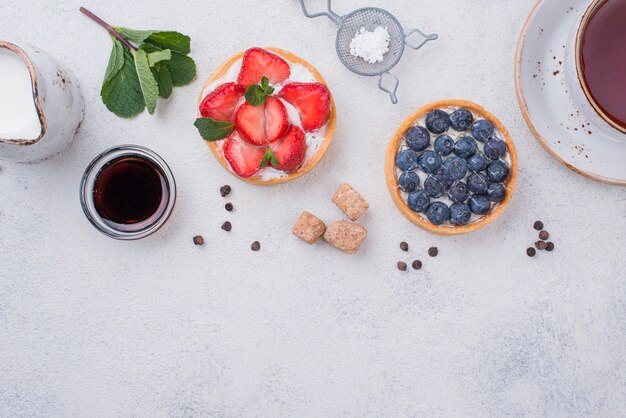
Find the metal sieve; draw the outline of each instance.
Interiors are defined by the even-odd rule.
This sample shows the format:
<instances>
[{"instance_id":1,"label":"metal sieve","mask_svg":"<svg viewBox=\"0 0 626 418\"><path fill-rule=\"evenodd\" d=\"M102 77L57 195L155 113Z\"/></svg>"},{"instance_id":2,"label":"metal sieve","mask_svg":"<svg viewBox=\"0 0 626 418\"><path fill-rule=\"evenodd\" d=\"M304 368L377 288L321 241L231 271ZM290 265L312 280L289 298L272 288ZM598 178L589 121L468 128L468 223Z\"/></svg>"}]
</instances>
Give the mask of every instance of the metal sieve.
<instances>
[{"instance_id":1,"label":"metal sieve","mask_svg":"<svg viewBox=\"0 0 626 418\"><path fill-rule=\"evenodd\" d=\"M404 50L405 45L415 50L420 48L429 41L438 39L438 35L434 34L427 35L415 28L406 34L403 28L395 16L383 9L372 7L361 8L342 16L337 15L331 8L331 0L327 0L327 11L312 14L308 13L304 0L299 0L305 16L311 18L326 16L338 26L336 42L336 49L339 59L350 71L363 76L379 76L378 87L389 94L393 104L398 102L396 94L399 83L399 79L389 71L399 62ZM357 31L364 27L369 32L380 26L385 27L390 36L389 50L384 56L383 61L371 64L359 57L353 56L350 52L350 44ZM390 89L383 86L383 80L386 75L391 79ZM413 43L408 39L419 34L419 42Z\"/></svg>"}]
</instances>

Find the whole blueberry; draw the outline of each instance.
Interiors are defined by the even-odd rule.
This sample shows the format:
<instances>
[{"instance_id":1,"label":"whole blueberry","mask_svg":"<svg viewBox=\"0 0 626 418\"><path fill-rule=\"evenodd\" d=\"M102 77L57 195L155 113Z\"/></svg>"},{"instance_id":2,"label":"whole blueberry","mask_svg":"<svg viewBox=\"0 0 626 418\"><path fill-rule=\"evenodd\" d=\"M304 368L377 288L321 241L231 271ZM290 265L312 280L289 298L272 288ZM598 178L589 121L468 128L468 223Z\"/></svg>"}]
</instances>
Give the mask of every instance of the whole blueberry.
<instances>
[{"instance_id":1,"label":"whole blueberry","mask_svg":"<svg viewBox=\"0 0 626 418\"><path fill-rule=\"evenodd\" d=\"M496 183L503 182L509 177L510 173L510 169L508 165L504 161L500 160L496 160L491 162L487 168L487 175L490 181Z\"/></svg>"},{"instance_id":2,"label":"whole blueberry","mask_svg":"<svg viewBox=\"0 0 626 418\"><path fill-rule=\"evenodd\" d=\"M450 222L455 225L466 225L469 221L471 217L471 210L468 204L462 203L453 203L450 207Z\"/></svg>"},{"instance_id":3,"label":"whole blueberry","mask_svg":"<svg viewBox=\"0 0 626 418\"><path fill-rule=\"evenodd\" d=\"M453 151L454 147L454 141L449 135L445 134L437 137L434 142L434 150L438 153L443 156L447 156Z\"/></svg>"},{"instance_id":4,"label":"whole blueberry","mask_svg":"<svg viewBox=\"0 0 626 418\"><path fill-rule=\"evenodd\" d=\"M406 171L401 174L398 180L398 184L401 189L406 192L411 192L415 190L420 184L420 177L415 172L411 171Z\"/></svg>"},{"instance_id":5,"label":"whole blueberry","mask_svg":"<svg viewBox=\"0 0 626 418\"><path fill-rule=\"evenodd\" d=\"M441 197L445 192L447 188L447 180L445 177L438 175L429 175L424 181L424 190L430 197L437 198Z\"/></svg>"},{"instance_id":6,"label":"whole blueberry","mask_svg":"<svg viewBox=\"0 0 626 418\"><path fill-rule=\"evenodd\" d=\"M469 196L469 192L467 184L461 181L455 181L450 187L447 192L448 197L455 203L461 203L465 201Z\"/></svg>"},{"instance_id":7,"label":"whole blueberry","mask_svg":"<svg viewBox=\"0 0 626 418\"><path fill-rule=\"evenodd\" d=\"M467 180L467 186L470 192L477 194L485 194L489 185L489 181L485 175L478 173L471 173Z\"/></svg>"},{"instance_id":8,"label":"whole blueberry","mask_svg":"<svg viewBox=\"0 0 626 418\"><path fill-rule=\"evenodd\" d=\"M473 138L468 136L460 137L456 142L454 146L454 152L456 156L463 158L468 158L473 155L478 151L478 147L476 142Z\"/></svg>"},{"instance_id":9,"label":"whole blueberry","mask_svg":"<svg viewBox=\"0 0 626 418\"><path fill-rule=\"evenodd\" d=\"M440 156L436 152L429 150L423 153L419 158L418 163L420 167L424 172L429 174L433 174L438 172L442 165L442 161Z\"/></svg>"},{"instance_id":10,"label":"whole blueberry","mask_svg":"<svg viewBox=\"0 0 626 418\"><path fill-rule=\"evenodd\" d=\"M488 158L492 160L496 160L500 158L506 154L507 148L505 142L497 138L493 138L486 141L483 149L484 153Z\"/></svg>"},{"instance_id":11,"label":"whole blueberry","mask_svg":"<svg viewBox=\"0 0 626 418\"><path fill-rule=\"evenodd\" d=\"M444 185L445 187L446 192L455 180L453 180L449 179L444 176L444 168L440 169L436 176L437 176Z\"/></svg>"},{"instance_id":12,"label":"whole blueberry","mask_svg":"<svg viewBox=\"0 0 626 418\"><path fill-rule=\"evenodd\" d=\"M423 127L419 126L412 127L406 132L405 137L406 142L409 148L417 152L422 151L426 149L430 146L430 135L428 131Z\"/></svg>"},{"instance_id":13,"label":"whole blueberry","mask_svg":"<svg viewBox=\"0 0 626 418\"><path fill-rule=\"evenodd\" d=\"M440 134L448 130L450 126L450 116L445 111L438 109L432 111L427 114L425 122L427 129L431 132L435 134Z\"/></svg>"},{"instance_id":14,"label":"whole blueberry","mask_svg":"<svg viewBox=\"0 0 626 418\"><path fill-rule=\"evenodd\" d=\"M455 156L447 158L443 166L443 173L446 178L450 180L460 180L464 178L467 173L467 164L465 159Z\"/></svg>"},{"instance_id":15,"label":"whole blueberry","mask_svg":"<svg viewBox=\"0 0 626 418\"><path fill-rule=\"evenodd\" d=\"M482 119L474 122L471 127L472 136L477 140L483 142L491 138L494 132L494 127L492 123L484 119Z\"/></svg>"},{"instance_id":16,"label":"whole blueberry","mask_svg":"<svg viewBox=\"0 0 626 418\"><path fill-rule=\"evenodd\" d=\"M417 167L418 163L418 156L416 152L410 149L406 149L399 152L396 157L396 164L401 170L405 171L409 171Z\"/></svg>"},{"instance_id":17,"label":"whole blueberry","mask_svg":"<svg viewBox=\"0 0 626 418\"><path fill-rule=\"evenodd\" d=\"M472 113L468 110L463 108L459 108L453 112L450 116L450 124L454 130L461 132L470 129L471 126L474 120Z\"/></svg>"},{"instance_id":18,"label":"whole blueberry","mask_svg":"<svg viewBox=\"0 0 626 418\"><path fill-rule=\"evenodd\" d=\"M492 183L488 185L486 194L489 200L493 202L500 202L504 199L506 191L505 186L501 183Z\"/></svg>"},{"instance_id":19,"label":"whole blueberry","mask_svg":"<svg viewBox=\"0 0 626 418\"><path fill-rule=\"evenodd\" d=\"M483 215L489 212L491 208L491 202L486 196L482 195L472 195L468 201L470 208L472 212L478 215Z\"/></svg>"},{"instance_id":20,"label":"whole blueberry","mask_svg":"<svg viewBox=\"0 0 626 418\"><path fill-rule=\"evenodd\" d=\"M437 225L441 225L446 221L450 219L450 211L447 205L442 202L436 201L429 205L426 211L426 215L428 219L432 224Z\"/></svg>"},{"instance_id":21,"label":"whole blueberry","mask_svg":"<svg viewBox=\"0 0 626 418\"><path fill-rule=\"evenodd\" d=\"M486 169L490 161L489 161L482 153L478 152L467 159L467 164L470 171L474 172L478 172Z\"/></svg>"},{"instance_id":22,"label":"whole blueberry","mask_svg":"<svg viewBox=\"0 0 626 418\"><path fill-rule=\"evenodd\" d=\"M424 212L428 207L430 203L430 199L428 195L421 189L417 189L409 194L407 199L407 203L410 209L415 212Z\"/></svg>"}]
</instances>

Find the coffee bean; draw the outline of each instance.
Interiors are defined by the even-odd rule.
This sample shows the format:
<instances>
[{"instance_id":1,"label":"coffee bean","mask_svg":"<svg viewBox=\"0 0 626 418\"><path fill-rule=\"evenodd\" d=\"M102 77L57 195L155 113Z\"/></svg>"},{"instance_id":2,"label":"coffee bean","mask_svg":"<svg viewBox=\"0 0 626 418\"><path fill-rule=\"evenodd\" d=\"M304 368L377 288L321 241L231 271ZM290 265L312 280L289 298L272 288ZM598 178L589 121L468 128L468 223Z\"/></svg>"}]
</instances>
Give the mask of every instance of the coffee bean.
<instances>
[{"instance_id":1,"label":"coffee bean","mask_svg":"<svg viewBox=\"0 0 626 418\"><path fill-rule=\"evenodd\" d=\"M526 252L529 257L534 257L536 253L536 252L535 248L530 247L528 248L527 248Z\"/></svg>"},{"instance_id":2,"label":"coffee bean","mask_svg":"<svg viewBox=\"0 0 626 418\"><path fill-rule=\"evenodd\" d=\"M254 241L251 245L251 250L254 251L259 251L261 247L260 243L258 241Z\"/></svg>"},{"instance_id":3,"label":"coffee bean","mask_svg":"<svg viewBox=\"0 0 626 418\"><path fill-rule=\"evenodd\" d=\"M225 209L230 212L231 211L233 210L233 204L229 202L225 205Z\"/></svg>"},{"instance_id":4,"label":"coffee bean","mask_svg":"<svg viewBox=\"0 0 626 418\"><path fill-rule=\"evenodd\" d=\"M538 241L535 243L535 247L540 250L545 250L547 247L547 243L544 241Z\"/></svg>"},{"instance_id":5,"label":"coffee bean","mask_svg":"<svg viewBox=\"0 0 626 418\"><path fill-rule=\"evenodd\" d=\"M418 270L422 268L422 262L419 260L414 260L412 263L412 265L413 269Z\"/></svg>"},{"instance_id":6,"label":"coffee bean","mask_svg":"<svg viewBox=\"0 0 626 418\"><path fill-rule=\"evenodd\" d=\"M220 188L220 193L222 197L224 197L228 195L231 191L231 186L227 185L225 185Z\"/></svg>"},{"instance_id":7,"label":"coffee bean","mask_svg":"<svg viewBox=\"0 0 626 418\"><path fill-rule=\"evenodd\" d=\"M547 242L546 251L550 251L549 252L554 250L554 243L552 242Z\"/></svg>"},{"instance_id":8,"label":"coffee bean","mask_svg":"<svg viewBox=\"0 0 626 418\"><path fill-rule=\"evenodd\" d=\"M397 268L402 271L406 271L407 269L407 264L405 262L399 261L397 263Z\"/></svg>"},{"instance_id":9,"label":"coffee bean","mask_svg":"<svg viewBox=\"0 0 626 418\"><path fill-rule=\"evenodd\" d=\"M533 226L534 228L535 229L539 231L543 229L544 225L543 222L539 221L536 221Z\"/></svg>"},{"instance_id":10,"label":"coffee bean","mask_svg":"<svg viewBox=\"0 0 626 418\"><path fill-rule=\"evenodd\" d=\"M408 252L409 247L407 243L405 242L401 242L400 244L400 248L401 250L406 252L407 250Z\"/></svg>"},{"instance_id":11,"label":"coffee bean","mask_svg":"<svg viewBox=\"0 0 626 418\"><path fill-rule=\"evenodd\" d=\"M231 223L227 221L226 222L225 221L221 227L224 231L231 231L232 227Z\"/></svg>"},{"instance_id":12,"label":"coffee bean","mask_svg":"<svg viewBox=\"0 0 626 418\"><path fill-rule=\"evenodd\" d=\"M204 244L204 240L202 236L200 235L198 235L193 237L193 243L200 246Z\"/></svg>"},{"instance_id":13,"label":"coffee bean","mask_svg":"<svg viewBox=\"0 0 626 418\"><path fill-rule=\"evenodd\" d=\"M430 247L428 251L428 255L432 257L436 257L438 254L438 248L436 247Z\"/></svg>"},{"instance_id":14,"label":"coffee bean","mask_svg":"<svg viewBox=\"0 0 626 418\"><path fill-rule=\"evenodd\" d=\"M538 235L541 240L547 240L549 238L549 234L548 231L543 230L541 231L540 231Z\"/></svg>"}]
</instances>

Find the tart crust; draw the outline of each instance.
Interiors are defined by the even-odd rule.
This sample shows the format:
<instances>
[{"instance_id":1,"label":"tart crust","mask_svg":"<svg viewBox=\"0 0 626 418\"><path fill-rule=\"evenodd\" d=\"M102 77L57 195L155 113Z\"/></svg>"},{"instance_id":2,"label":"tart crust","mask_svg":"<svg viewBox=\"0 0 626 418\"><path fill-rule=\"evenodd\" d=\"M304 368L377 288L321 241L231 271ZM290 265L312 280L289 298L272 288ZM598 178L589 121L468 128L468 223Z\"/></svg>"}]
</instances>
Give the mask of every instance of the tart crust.
<instances>
[{"instance_id":1,"label":"tart crust","mask_svg":"<svg viewBox=\"0 0 626 418\"><path fill-rule=\"evenodd\" d=\"M412 222L422 228L439 235L457 235L475 231L488 225L502 213L509 203L513 195L517 180L517 156L515 147L508 131L502 123L492 114L479 105L470 101L455 99L450 99L430 103L420 108L405 120L392 137L386 153L385 164L385 172L387 187L395 204L403 215ZM505 184L506 188L506 194L504 200L493 210L477 221L463 226L444 225L438 226L429 222L427 218L421 216L410 209L400 192L395 172L395 159L404 137L405 132L419 119L432 110L448 107L462 107L468 109L475 115L490 121L503 135L510 161L510 175Z\"/></svg>"},{"instance_id":2,"label":"tart crust","mask_svg":"<svg viewBox=\"0 0 626 418\"><path fill-rule=\"evenodd\" d=\"M235 173L222 155L217 150L217 146L216 142L205 141L216 159L230 172L238 178L252 184L261 185L272 185L284 183L295 179L302 176L312 170L321 160L325 154L332 140L336 125L336 109L334 99L331 92L331 105L329 118L325 126L326 128L325 135L317 150L310 161L296 170L281 177L264 180L257 176L253 176L248 178L242 178ZM328 86L325 80L315 67L303 59L288 51L277 48L268 47L264 49L278 55L290 62L299 64L307 68L318 82ZM230 58L219 66L208 78L204 84L198 100L198 107L204 98L205 89L212 83L226 74L232 65L242 58L245 51Z\"/></svg>"}]
</instances>

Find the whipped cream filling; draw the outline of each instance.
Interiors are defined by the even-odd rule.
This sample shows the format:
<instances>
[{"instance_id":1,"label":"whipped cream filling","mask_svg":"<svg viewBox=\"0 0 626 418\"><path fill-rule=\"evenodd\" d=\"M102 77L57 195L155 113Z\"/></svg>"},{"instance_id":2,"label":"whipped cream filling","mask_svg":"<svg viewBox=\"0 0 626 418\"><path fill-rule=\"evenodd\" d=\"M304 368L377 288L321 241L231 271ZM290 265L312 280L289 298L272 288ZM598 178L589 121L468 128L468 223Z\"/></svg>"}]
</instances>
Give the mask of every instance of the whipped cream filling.
<instances>
[{"instance_id":1,"label":"whipped cream filling","mask_svg":"<svg viewBox=\"0 0 626 418\"><path fill-rule=\"evenodd\" d=\"M459 132L450 127L449 130L440 135L449 135L455 142L462 136L471 136L471 130ZM423 188L424 182L429 175L418 167L413 170L420 177L420 188ZM438 198L431 198L431 202L440 201L448 206L448 207L454 203L444 192L444 195ZM477 215L472 212L468 225L479 221L487 215ZM431 139L431 144L426 150L417 153L419 155L428 150L434 150L434 141L440 134L434 134L430 133ZM426 127L425 119L427 114L425 114L414 122L412 126L419 126ZM506 141L505 137L499 129L494 125L494 137ZM500 158L504 161L511 167L511 162L508 147L505 156ZM398 181L400 176L404 171L395 166L395 171L396 181ZM458 107L442 107L441 110L446 110L449 114L460 108ZM401 195L406 203L409 194L398 187L398 189ZM479 152L483 153L484 142L476 140ZM498 207L500 203L492 202L490 214ZM398 151L399 152L408 148L404 139ZM448 221L441 225L443 227L456 227ZM472 112L475 121L483 119L486 119ZM466 183L471 172L468 168L468 174L461 180ZM414 212L422 218L427 220L427 214ZM455 154L451 153L449 156L441 158L445 162L445 158L449 158ZM506 187L507 179L504 183Z\"/></svg>"},{"instance_id":2,"label":"whipped cream filling","mask_svg":"<svg viewBox=\"0 0 626 418\"><path fill-rule=\"evenodd\" d=\"M318 82L312 72L304 66L298 63L291 62L286 58L278 54L290 65L290 77L280 85L274 86L274 95L278 94L284 85L290 82ZM304 132L307 148L304 161L301 167L296 172L300 170L310 162L319 149L325 138L327 123L318 130L314 132ZM210 83L202 92L203 98L211 92L217 87L222 84L236 81L240 71L243 58L240 58L230 66L223 76ZM251 178L259 178L264 181L285 177L289 174L271 167L263 167ZM280 98L279 99L285 106L290 124L297 126L302 129L302 125L298 110L288 102ZM216 141L216 151L224 158L223 145L225 140ZM245 99L243 96L239 101L238 106L244 103Z\"/></svg>"}]
</instances>

